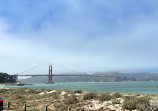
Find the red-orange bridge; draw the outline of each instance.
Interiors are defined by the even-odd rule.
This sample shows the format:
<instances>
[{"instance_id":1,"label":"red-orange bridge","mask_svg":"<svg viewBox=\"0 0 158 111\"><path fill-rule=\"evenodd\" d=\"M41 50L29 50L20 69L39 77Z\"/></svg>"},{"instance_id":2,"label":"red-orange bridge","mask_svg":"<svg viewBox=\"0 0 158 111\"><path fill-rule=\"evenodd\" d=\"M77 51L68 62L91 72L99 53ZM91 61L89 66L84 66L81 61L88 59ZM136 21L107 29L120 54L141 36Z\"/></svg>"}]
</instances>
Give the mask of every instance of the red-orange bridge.
<instances>
[{"instance_id":1,"label":"red-orange bridge","mask_svg":"<svg viewBox=\"0 0 158 111\"><path fill-rule=\"evenodd\" d=\"M82 76L80 77L84 76L82 77L87 76L104 77L114 77L116 81L118 77L118 72L114 72L103 74L105 75L91 74L53 74L52 71L52 65L49 65L49 74L48 75L46 74L16 74L15 73L14 78L17 82L18 76L30 76L34 77L39 76L48 76L48 83L51 84L53 83L53 76Z\"/></svg>"}]
</instances>

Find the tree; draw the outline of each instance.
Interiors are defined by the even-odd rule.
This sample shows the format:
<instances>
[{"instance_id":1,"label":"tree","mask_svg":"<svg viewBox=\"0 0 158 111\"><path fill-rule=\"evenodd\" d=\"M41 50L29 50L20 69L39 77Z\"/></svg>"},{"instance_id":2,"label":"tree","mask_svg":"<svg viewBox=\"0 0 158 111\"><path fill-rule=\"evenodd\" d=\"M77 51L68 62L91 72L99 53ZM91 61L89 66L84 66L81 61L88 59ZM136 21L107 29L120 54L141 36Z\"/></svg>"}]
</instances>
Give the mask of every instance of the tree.
<instances>
[{"instance_id":1,"label":"tree","mask_svg":"<svg viewBox=\"0 0 158 111\"><path fill-rule=\"evenodd\" d=\"M16 81L12 78L14 77L6 73L0 72L0 83L7 83L9 82L12 83Z\"/></svg>"}]
</instances>

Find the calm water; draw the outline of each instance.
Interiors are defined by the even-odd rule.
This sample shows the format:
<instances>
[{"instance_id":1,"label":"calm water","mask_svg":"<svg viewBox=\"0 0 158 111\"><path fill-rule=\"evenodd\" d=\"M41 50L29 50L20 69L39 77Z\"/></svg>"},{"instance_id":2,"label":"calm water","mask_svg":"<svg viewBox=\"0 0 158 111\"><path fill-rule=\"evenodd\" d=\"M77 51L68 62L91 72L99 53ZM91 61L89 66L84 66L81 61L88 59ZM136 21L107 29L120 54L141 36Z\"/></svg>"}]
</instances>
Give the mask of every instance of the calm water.
<instances>
[{"instance_id":1,"label":"calm water","mask_svg":"<svg viewBox=\"0 0 158 111\"><path fill-rule=\"evenodd\" d=\"M42 88L49 89L66 89L75 90L79 89L87 91L101 91L103 92L108 91L112 92L129 93L135 93L152 94L158 94L158 82L110 82L98 83L94 82L96 83L79 82L72 82L74 83L70 82L72 83L61 83L57 84L59 83L53 84L39 84L24 86L7 86L10 88L25 88L42 89Z\"/></svg>"}]
</instances>

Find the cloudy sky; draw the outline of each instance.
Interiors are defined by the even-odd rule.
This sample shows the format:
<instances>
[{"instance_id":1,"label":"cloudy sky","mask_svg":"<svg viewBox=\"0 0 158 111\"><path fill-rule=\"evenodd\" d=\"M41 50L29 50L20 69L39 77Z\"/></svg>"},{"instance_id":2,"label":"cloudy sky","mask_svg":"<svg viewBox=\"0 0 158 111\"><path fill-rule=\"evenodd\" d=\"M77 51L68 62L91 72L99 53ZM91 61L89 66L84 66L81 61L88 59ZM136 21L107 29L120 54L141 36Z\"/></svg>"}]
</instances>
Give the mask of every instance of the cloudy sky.
<instances>
[{"instance_id":1,"label":"cloudy sky","mask_svg":"<svg viewBox=\"0 0 158 111\"><path fill-rule=\"evenodd\" d=\"M52 63L54 68L55 73L60 72L65 70L64 67L80 72L87 72L106 71L117 70L121 71L140 70L158 70L158 1L156 0L0 0L0 72L6 72L12 74L21 72L33 66Z\"/></svg>"}]
</instances>

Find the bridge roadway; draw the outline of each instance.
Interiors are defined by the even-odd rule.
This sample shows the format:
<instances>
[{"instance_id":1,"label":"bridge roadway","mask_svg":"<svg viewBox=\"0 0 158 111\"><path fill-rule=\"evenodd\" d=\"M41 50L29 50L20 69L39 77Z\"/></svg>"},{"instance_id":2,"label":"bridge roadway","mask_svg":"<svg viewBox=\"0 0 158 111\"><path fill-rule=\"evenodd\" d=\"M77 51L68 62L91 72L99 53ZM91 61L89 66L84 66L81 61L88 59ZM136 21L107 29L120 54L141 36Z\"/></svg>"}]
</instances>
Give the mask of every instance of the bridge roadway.
<instances>
[{"instance_id":1,"label":"bridge roadway","mask_svg":"<svg viewBox=\"0 0 158 111\"><path fill-rule=\"evenodd\" d=\"M82 76L80 77L85 76L90 76L103 77L116 77L116 75L97 75L93 74L95 75L91 74L54 74L51 76ZM31 74L27 74L23 75L19 74L21 75L16 74L14 75L21 76L30 76L34 77L39 76L49 76L51 75L39 74L33 74L35 75Z\"/></svg>"}]
</instances>

